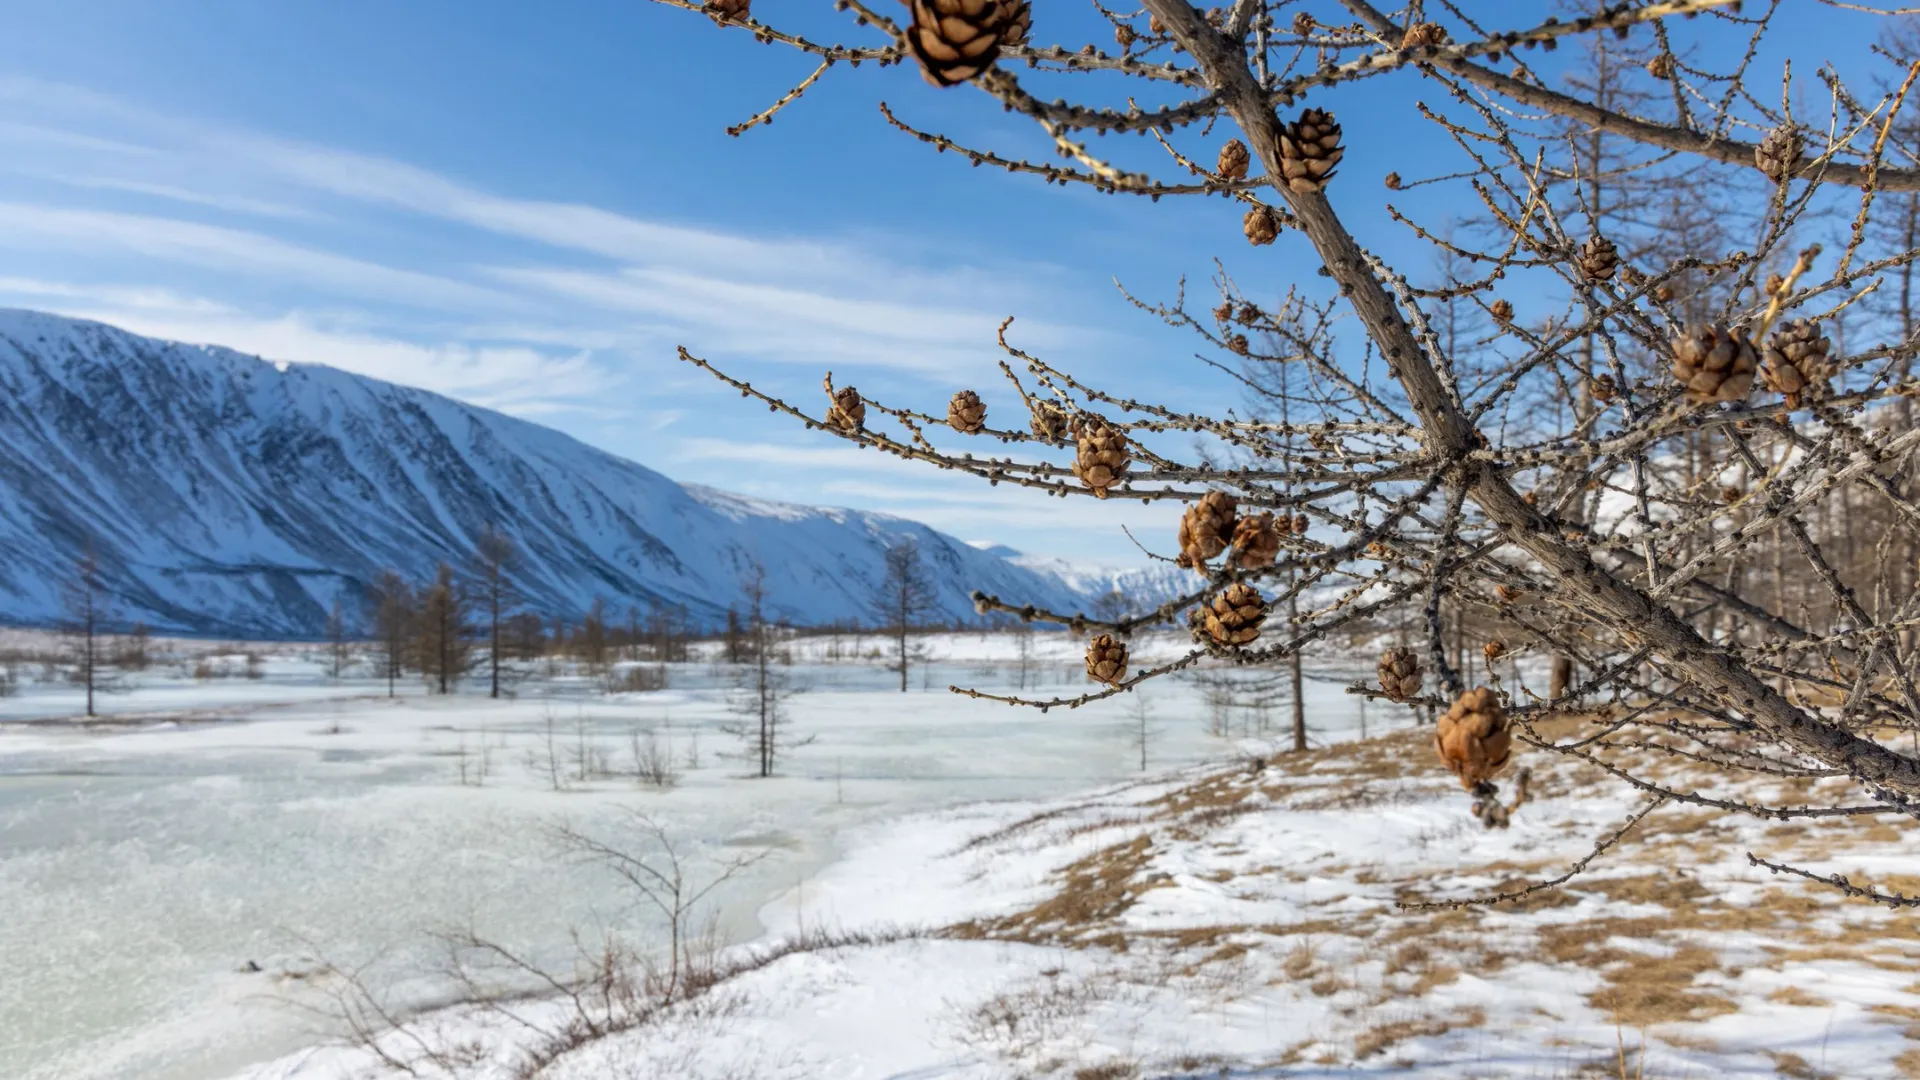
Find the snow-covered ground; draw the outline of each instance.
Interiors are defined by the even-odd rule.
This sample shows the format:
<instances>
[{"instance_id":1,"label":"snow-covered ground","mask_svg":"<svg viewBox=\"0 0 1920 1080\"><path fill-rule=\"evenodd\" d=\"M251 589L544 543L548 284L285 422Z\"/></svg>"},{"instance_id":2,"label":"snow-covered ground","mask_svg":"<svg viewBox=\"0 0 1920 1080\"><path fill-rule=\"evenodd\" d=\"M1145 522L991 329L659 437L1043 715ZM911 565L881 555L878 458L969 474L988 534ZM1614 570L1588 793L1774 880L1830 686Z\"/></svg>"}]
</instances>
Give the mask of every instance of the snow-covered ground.
<instances>
[{"instance_id":1,"label":"snow-covered ground","mask_svg":"<svg viewBox=\"0 0 1920 1080\"><path fill-rule=\"evenodd\" d=\"M400 1076L393 1063L479 1080L521 1076L531 1060L547 1080L915 1078L926 1080L1178 1080L1399 1075L1455 1080L1775 1077L1871 1080L1920 1074L1920 931L1906 913L1845 901L1816 884L1751 870L1741 853L1752 849L1910 889L1913 832L1884 819L1805 826L1728 819L1679 807L1654 812L1585 877L1505 907L1407 911L1395 903L1474 897L1556 875L1634 808L1634 797L1579 767L1535 761L1534 791L1507 831L1487 832L1470 818L1463 793L1427 761L1425 731L1404 730L1254 767L1207 767L1023 805L978 805L860 827L843 858L762 910L772 939L735 956L740 972L703 995L557 1053L570 1010L554 1000L448 1010L376 1043L388 1064L361 1048L310 1052L246 1073L246 1080L359 1080ZM1637 765L1682 783L1685 771L1650 759Z\"/></svg>"},{"instance_id":2,"label":"snow-covered ground","mask_svg":"<svg viewBox=\"0 0 1920 1080\"><path fill-rule=\"evenodd\" d=\"M1012 639L958 634L925 642L936 663L915 669L909 694L869 658L878 640L795 642L791 732L816 740L788 753L773 780L748 779L727 735L730 672L706 660L671 667L667 691L605 695L593 680L564 673L520 681L511 700L425 696L411 684L393 701L372 678L325 679L317 650L267 647L250 680L243 652L201 646L231 677L196 679L165 663L100 699L101 722L78 723L79 691L30 679L0 704L0 1024L0 1076L30 1080L194 1080L233 1073L333 1034L308 1008L326 1008L332 988L311 977L323 961L359 965L402 1006L445 990L423 976L439 955L429 932L464 926L562 971L574 957L569 932L611 926L647 935L659 931L608 872L566 858L552 836L559 822L620 838L631 808L649 811L692 855L691 877L734 852L773 853L713 896L707 908L732 940L749 941L771 927L800 916L837 917L842 887L808 880L888 821L930 812L949 830L999 811L956 808L1054 797L1141 774L1132 699L1043 714L949 694L949 682L1005 691L1023 679ZM1170 683L1148 692L1148 766L1156 771L1272 745L1244 702L1228 720L1230 739L1208 734L1214 715L1191 685ZM1080 694L1079 645L1062 634L1037 634L1024 678L1033 694ZM1313 680L1307 694L1317 740L1351 737L1362 714L1336 681ZM670 791L641 785L630 774L633 747L650 743L675 759L683 777ZM1267 722L1285 723L1284 703L1268 702Z\"/></svg>"}]
</instances>

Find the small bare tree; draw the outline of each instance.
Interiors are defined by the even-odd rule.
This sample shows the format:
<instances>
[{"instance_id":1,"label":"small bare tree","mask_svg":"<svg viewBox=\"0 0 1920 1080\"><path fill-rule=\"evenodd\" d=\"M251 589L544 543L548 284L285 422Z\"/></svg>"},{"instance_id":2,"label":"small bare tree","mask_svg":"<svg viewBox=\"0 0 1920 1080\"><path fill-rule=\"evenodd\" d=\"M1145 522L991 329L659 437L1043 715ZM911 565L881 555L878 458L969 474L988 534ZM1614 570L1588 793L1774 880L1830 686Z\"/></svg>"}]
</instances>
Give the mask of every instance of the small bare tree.
<instances>
[{"instance_id":1,"label":"small bare tree","mask_svg":"<svg viewBox=\"0 0 1920 1080\"><path fill-rule=\"evenodd\" d=\"M418 650L422 672L427 678L431 689L440 694L449 694L457 688L458 680L470 669L472 649L469 636L467 599L450 566L442 562L437 569L435 581L421 597L418 624Z\"/></svg>"},{"instance_id":2,"label":"small bare tree","mask_svg":"<svg viewBox=\"0 0 1920 1080\"><path fill-rule=\"evenodd\" d=\"M900 692L907 692L912 652L909 647L911 635L935 604L933 581L921 557L917 539L911 536L900 536L885 549L882 578L873 598L873 610L881 628L889 634L894 646L894 669L898 672Z\"/></svg>"},{"instance_id":3,"label":"small bare tree","mask_svg":"<svg viewBox=\"0 0 1920 1080\"><path fill-rule=\"evenodd\" d=\"M414 652L414 627L417 603L413 588L397 570L389 569L381 573L369 589L368 602L380 657L380 669L386 679L389 697L396 695L398 680L404 676Z\"/></svg>"},{"instance_id":4,"label":"small bare tree","mask_svg":"<svg viewBox=\"0 0 1920 1080\"><path fill-rule=\"evenodd\" d=\"M773 777L779 755L792 748L813 743L814 737L796 739L788 734L787 702L793 692L790 675L776 660L778 644L773 623L765 615L765 567L756 561L749 568L741 586L747 610L740 634L747 659L738 687L731 696L730 708L742 721L723 725L721 731L742 741L745 756L751 761L759 778Z\"/></svg>"},{"instance_id":5,"label":"small bare tree","mask_svg":"<svg viewBox=\"0 0 1920 1080\"><path fill-rule=\"evenodd\" d=\"M483 530L476 543L475 556L478 567L477 591L487 623L488 651L489 698L500 698L502 663L505 643L503 635L504 619L508 617L513 597L512 588L508 574L515 551L511 538L490 524Z\"/></svg>"},{"instance_id":6,"label":"small bare tree","mask_svg":"<svg viewBox=\"0 0 1920 1080\"><path fill-rule=\"evenodd\" d=\"M106 660L102 646L106 603L97 556L90 545L74 562L71 575L64 587L66 649L73 671L73 681L84 688L86 717L96 716L96 694L104 689Z\"/></svg>"},{"instance_id":7,"label":"small bare tree","mask_svg":"<svg viewBox=\"0 0 1920 1080\"><path fill-rule=\"evenodd\" d=\"M351 642L351 633L341 600L336 598L333 602L326 620L324 629L328 648L328 672L330 678L338 680L352 657Z\"/></svg>"}]
</instances>

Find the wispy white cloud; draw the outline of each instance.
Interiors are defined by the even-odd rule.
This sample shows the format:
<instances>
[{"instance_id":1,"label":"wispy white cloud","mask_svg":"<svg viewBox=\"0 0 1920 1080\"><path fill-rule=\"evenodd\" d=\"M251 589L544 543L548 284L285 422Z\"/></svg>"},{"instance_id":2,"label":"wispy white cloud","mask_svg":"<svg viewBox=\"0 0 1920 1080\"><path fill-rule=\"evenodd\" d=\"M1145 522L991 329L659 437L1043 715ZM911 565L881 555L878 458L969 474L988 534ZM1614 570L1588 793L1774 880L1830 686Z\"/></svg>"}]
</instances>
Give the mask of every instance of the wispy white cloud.
<instances>
[{"instance_id":1,"label":"wispy white cloud","mask_svg":"<svg viewBox=\"0 0 1920 1080\"><path fill-rule=\"evenodd\" d=\"M277 273L297 283L323 286L336 292L386 302L401 300L459 310L522 306L513 296L491 288L411 270L400 269L287 242L262 233L161 217L0 201L0 246L44 248L55 245L68 255L79 248L139 255L230 271Z\"/></svg>"}]
</instances>

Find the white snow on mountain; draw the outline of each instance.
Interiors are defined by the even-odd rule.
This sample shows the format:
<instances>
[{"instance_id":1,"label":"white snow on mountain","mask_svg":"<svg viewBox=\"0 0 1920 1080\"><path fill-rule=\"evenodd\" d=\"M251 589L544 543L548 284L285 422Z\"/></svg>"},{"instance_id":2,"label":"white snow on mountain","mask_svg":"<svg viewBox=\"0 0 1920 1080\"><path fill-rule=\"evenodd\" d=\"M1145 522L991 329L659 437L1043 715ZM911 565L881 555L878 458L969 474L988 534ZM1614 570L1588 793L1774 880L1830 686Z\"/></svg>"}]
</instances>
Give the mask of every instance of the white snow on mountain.
<instances>
[{"instance_id":1,"label":"white snow on mountain","mask_svg":"<svg viewBox=\"0 0 1920 1080\"><path fill-rule=\"evenodd\" d=\"M1160 601L1156 576L1069 569L979 548L914 522L880 513L779 503L684 484L544 427L440 396L317 365L269 362L229 350L143 338L102 324L0 308L0 580L0 622L31 626L57 621L76 558L91 547L100 564L113 620L177 632L256 636L315 636L336 598L351 616L360 613L369 582L388 566L423 582L440 562L467 566L478 534L491 525L510 535L519 553L512 578L526 610L573 618L603 597L614 618L679 607L695 625L713 626L741 602L740 581L755 560L766 566L771 614L801 624L865 622L885 549L903 537L915 537L937 583L936 621L976 621L971 591L1071 610L1118 587L1149 607Z\"/></svg>"}]
</instances>

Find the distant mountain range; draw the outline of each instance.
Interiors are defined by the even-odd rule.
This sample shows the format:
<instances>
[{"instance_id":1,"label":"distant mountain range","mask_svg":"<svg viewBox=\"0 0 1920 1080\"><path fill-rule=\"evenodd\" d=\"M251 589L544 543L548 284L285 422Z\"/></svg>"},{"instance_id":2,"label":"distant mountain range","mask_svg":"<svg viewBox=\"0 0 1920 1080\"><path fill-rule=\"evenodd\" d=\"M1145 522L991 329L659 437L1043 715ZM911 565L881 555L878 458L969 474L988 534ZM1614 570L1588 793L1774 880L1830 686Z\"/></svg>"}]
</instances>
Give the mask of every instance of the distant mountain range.
<instances>
[{"instance_id":1,"label":"distant mountain range","mask_svg":"<svg viewBox=\"0 0 1920 1080\"><path fill-rule=\"evenodd\" d=\"M938 620L973 621L972 589L1068 609L1118 588L1137 606L1156 605L1180 585L1175 570L1089 571L968 544L915 522L884 514L769 502L678 482L547 428L433 394L316 365L271 363L229 350L149 339L97 323L0 308L0 623L43 626L58 621L76 556L92 546L116 624L143 622L158 630L225 636L302 637L319 635L335 599L357 615L370 580L389 567L424 582L440 562L469 565L476 537L491 524L509 535L519 552L511 576L524 608L547 616L576 617L600 597L615 614L677 606L698 626L713 627L741 602L741 576L756 558L765 567L771 613L800 624L866 621L885 549L904 535L915 537L936 581Z\"/></svg>"}]
</instances>

